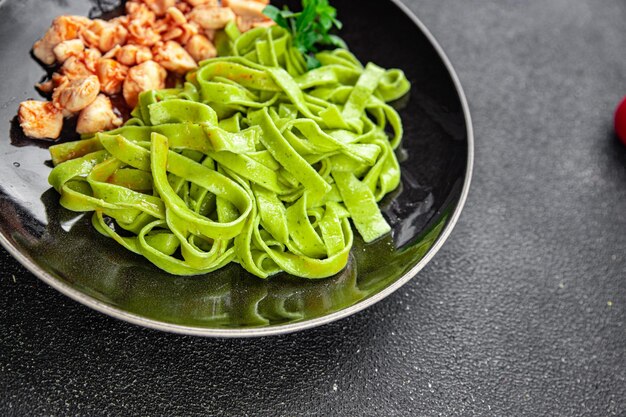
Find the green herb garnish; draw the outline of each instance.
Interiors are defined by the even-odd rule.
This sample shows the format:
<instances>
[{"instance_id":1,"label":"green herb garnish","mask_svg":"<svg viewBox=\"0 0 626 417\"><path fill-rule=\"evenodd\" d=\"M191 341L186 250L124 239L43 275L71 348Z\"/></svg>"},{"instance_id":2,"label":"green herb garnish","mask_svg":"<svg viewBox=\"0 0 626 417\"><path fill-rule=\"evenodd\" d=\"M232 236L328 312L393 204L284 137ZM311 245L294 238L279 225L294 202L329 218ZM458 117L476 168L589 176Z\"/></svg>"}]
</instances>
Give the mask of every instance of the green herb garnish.
<instances>
[{"instance_id":1,"label":"green herb garnish","mask_svg":"<svg viewBox=\"0 0 626 417\"><path fill-rule=\"evenodd\" d=\"M320 63L313 54L319 51L317 45L332 47L346 48L345 42L339 37L328 32L334 27L341 30L343 24L336 17L336 9L329 4L328 0L302 0L303 11L299 12L292 12L286 6L282 11L275 6L269 5L264 9L263 13L272 19L280 26L290 31L293 37L294 46L305 55L307 62L308 70L320 67Z\"/></svg>"}]
</instances>

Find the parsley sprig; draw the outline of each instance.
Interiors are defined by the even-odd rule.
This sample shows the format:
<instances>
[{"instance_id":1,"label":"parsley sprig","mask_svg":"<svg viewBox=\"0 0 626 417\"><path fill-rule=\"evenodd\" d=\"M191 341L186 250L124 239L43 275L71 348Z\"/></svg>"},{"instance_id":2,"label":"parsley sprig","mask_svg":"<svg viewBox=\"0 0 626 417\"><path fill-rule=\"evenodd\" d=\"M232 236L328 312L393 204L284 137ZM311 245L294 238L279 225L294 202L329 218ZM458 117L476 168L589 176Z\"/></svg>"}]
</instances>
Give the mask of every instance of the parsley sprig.
<instances>
[{"instance_id":1,"label":"parsley sprig","mask_svg":"<svg viewBox=\"0 0 626 417\"><path fill-rule=\"evenodd\" d=\"M293 37L294 46L306 57L308 70L313 69L321 65L319 61L315 58L314 53L319 51L318 46L327 47L336 47L345 48L346 44L341 38L336 35L328 33L334 28L341 29L343 24L336 17L336 9L330 5L328 0L302 0L303 11L299 12L292 12L286 6L282 11L275 6L269 5L264 9L263 13L272 19L280 26L290 31Z\"/></svg>"}]
</instances>

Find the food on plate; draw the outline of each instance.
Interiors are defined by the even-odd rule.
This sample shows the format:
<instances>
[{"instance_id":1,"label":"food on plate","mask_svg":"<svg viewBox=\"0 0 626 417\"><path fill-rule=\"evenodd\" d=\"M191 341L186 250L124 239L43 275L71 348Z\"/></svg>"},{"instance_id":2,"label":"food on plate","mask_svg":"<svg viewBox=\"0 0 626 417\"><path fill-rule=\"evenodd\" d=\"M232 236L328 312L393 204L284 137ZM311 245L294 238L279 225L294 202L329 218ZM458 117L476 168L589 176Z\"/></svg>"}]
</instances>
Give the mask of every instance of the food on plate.
<instances>
[{"instance_id":1,"label":"food on plate","mask_svg":"<svg viewBox=\"0 0 626 417\"><path fill-rule=\"evenodd\" d=\"M29 100L21 103L19 107L18 114L22 128L25 134L32 137L46 137L59 136L61 132L63 124L63 115L61 111L54 106L51 102L46 102Z\"/></svg>"},{"instance_id":2,"label":"food on plate","mask_svg":"<svg viewBox=\"0 0 626 417\"><path fill-rule=\"evenodd\" d=\"M214 35L219 56L204 60L192 68L184 67L190 61L180 61L180 49L162 45L153 58L130 68L122 90L127 102L137 104L125 124L112 111L110 99L99 91L100 79L96 76L57 80L53 110L81 111L77 127L83 139L50 147L54 167L48 181L59 192L61 205L75 212L93 212L92 223L97 231L168 272L177 275L206 274L233 262L262 279L284 271L302 278L316 279L332 276L346 267L355 237L350 222L365 242L371 242L391 231L377 204L400 184L400 168L395 153L403 134L401 117L389 103L407 94L411 86L401 69L386 70L372 63L364 65L344 47L318 52L319 45L336 46L343 43L329 38L331 26L340 26L327 0L308 0L301 14L265 9L280 25L260 26L242 33L234 19ZM164 88L165 68L156 62L158 54L169 56L173 68L187 74L175 87ZM163 10L159 2L149 3L154 14ZM304 31L318 42L300 42ZM245 10L256 20L257 5ZM318 21L326 16L331 25ZM293 17L294 23L282 24Z\"/></svg>"},{"instance_id":3,"label":"food on plate","mask_svg":"<svg viewBox=\"0 0 626 417\"><path fill-rule=\"evenodd\" d=\"M84 77L71 79L65 78L55 89L53 93L52 102L55 107L71 113L78 112L90 105L96 98L100 90L100 83L98 77L94 75Z\"/></svg>"},{"instance_id":4,"label":"food on plate","mask_svg":"<svg viewBox=\"0 0 626 417\"><path fill-rule=\"evenodd\" d=\"M343 40L329 31L333 28L341 29L342 25L340 21L336 19L336 9L329 5L328 0L309 0L303 2L303 10L299 13L293 13L287 9L281 10L269 4L263 12L269 16L280 26L291 32L294 47L304 54L307 64L308 69L317 68L320 64L313 53L318 52L318 45L330 47L335 47L347 49L347 46Z\"/></svg>"},{"instance_id":5,"label":"food on plate","mask_svg":"<svg viewBox=\"0 0 626 417\"><path fill-rule=\"evenodd\" d=\"M123 95L126 103L133 107L137 106L138 97L141 92L148 90L164 88L167 75L167 71L161 66L155 62L150 60L133 67L129 70L125 81L123 85Z\"/></svg>"},{"instance_id":6,"label":"food on plate","mask_svg":"<svg viewBox=\"0 0 626 417\"><path fill-rule=\"evenodd\" d=\"M132 108L137 104L137 94L144 90L164 88L168 76L173 80L196 68L198 62L216 56L217 51L213 43L216 30L222 29L231 21L237 22L238 30L243 32L259 25L271 25L274 21L261 13L250 12L265 7L268 1L242 0L232 2L234 9L224 0L221 5L217 1L143 0L131 0L125 3L125 14L108 21L77 16L58 16L43 37L34 44L33 53L43 64L56 67L51 79L36 86L44 93L60 96L57 90L79 78L83 79L95 75L99 78L100 93L111 97L122 93L127 105ZM50 106L24 103L24 111L19 112L19 121L25 134L36 139L58 139L61 131L55 128L59 122L55 119L54 128L43 129L33 128L32 117L51 118ZM53 100L53 105L65 117L81 117L80 113L89 103L77 110L63 106L62 102ZM135 67L151 62L136 71ZM97 94L91 97L94 101Z\"/></svg>"},{"instance_id":7,"label":"food on plate","mask_svg":"<svg viewBox=\"0 0 626 417\"><path fill-rule=\"evenodd\" d=\"M78 134L91 134L113 129L122 125L123 121L113 110L113 107L110 99L105 95L99 94L94 101L81 111L77 121L76 130Z\"/></svg>"},{"instance_id":8,"label":"food on plate","mask_svg":"<svg viewBox=\"0 0 626 417\"><path fill-rule=\"evenodd\" d=\"M123 64L111 58L103 58L98 61L95 67L97 76L101 86L102 93L109 95L119 94L128 75L129 68Z\"/></svg>"}]
</instances>

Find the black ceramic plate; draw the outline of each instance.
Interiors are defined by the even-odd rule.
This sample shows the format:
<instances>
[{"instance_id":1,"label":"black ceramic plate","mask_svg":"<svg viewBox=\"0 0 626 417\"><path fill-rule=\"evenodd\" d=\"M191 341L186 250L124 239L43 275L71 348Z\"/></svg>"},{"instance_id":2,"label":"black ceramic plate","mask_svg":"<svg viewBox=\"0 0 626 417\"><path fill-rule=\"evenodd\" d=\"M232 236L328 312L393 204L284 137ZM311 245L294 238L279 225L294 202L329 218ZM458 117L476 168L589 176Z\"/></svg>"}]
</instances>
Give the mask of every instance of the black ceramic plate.
<instances>
[{"instance_id":1,"label":"black ceramic plate","mask_svg":"<svg viewBox=\"0 0 626 417\"><path fill-rule=\"evenodd\" d=\"M23 139L15 117L20 100L39 97L33 86L46 72L30 57L31 46L47 29L53 17L62 14L96 15L113 10L121 2L110 0L0 0L0 240L4 247L37 276L66 295L97 310L137 324L169 331L198 335L236 337L284 333L315 326L350 315L385 297L413 277L435 253L449 234L459 215L468 190L472 168L473 141L467 105L457 78L442 51L425 28L398 0L371 0L365 1L333 0L345 25L341 35L362 62L372 61L386 68L397 67L403 69L412 83L411 95L395 104L400 111L405 127L405 138L398 154L402 168L402 186L382 201L381 207L393 230L390 235L369 245L356 241L348 267L337 276L322 281L306 281L283 275L264 280L252 277L236 264L206 276L188 278L171 276L98 234L90 227L89 216L78 215L60 207L57 194L48 186L49 156L44 142ZM291 8L297 7L296 1L289 1Z\"/></svg>"}]
</instances>

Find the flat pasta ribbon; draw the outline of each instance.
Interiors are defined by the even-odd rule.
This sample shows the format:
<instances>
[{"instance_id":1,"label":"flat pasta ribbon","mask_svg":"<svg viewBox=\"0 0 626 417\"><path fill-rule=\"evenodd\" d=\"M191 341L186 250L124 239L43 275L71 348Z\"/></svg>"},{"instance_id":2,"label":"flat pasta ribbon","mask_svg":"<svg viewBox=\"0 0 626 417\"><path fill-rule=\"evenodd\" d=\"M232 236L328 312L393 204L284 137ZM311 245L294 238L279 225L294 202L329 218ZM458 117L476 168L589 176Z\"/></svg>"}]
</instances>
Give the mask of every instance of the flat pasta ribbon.
<instances>
[{"instance_id":1,"label":"flat pasta ribbon","mask_svg":"<svg viewBox=\"0 0 626 417\"><path fill-rule=\"evenodd\" d=\"M344 48L317 54L322 67L306 72L306 58L293 46L290 34L280 27L254 29L242 34L231 29L221 33L220 52L228 55L204 61L178 88L143 92L130 120L118 129L50 147L54 167L48 181L61 194L60 204L73 211L93 212L92 223L97 231L170 273L178 275L206 274L234 261L256 276L265 278L283 271L295 276L312 279L328 277L341 271L347 264L354 239L350 219L365 242L371 242L391 230L376 203L400 184L400 168L394 152L404 134L399 114L387 103L408 93L410 85L400 69L385 70L371 63L364 66Z\"/></svg>"}]
</instances>

